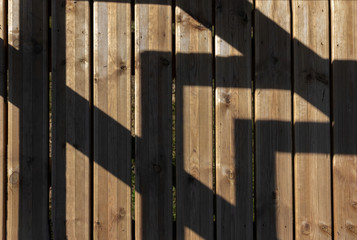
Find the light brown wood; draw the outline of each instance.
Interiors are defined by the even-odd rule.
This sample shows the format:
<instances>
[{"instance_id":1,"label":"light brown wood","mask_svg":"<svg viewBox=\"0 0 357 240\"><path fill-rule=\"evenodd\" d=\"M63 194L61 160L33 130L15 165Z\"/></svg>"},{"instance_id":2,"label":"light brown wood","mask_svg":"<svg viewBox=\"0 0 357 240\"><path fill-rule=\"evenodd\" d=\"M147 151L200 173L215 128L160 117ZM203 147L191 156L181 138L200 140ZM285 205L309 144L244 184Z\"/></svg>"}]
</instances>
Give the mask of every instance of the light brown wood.
<instances>
[{"instance_id":1,"label":"light brown wood","mask_svg":"<svg viewBox=\"0 0 357 240\"><path fill-rule=\"evenodd\" d=\"M131 30L130 3L125 3L94 1L94 113L94 230L94 239L131 239L131 150L130 113L131 109L130 88L131 64Z\"/></svg>"},{"instance_id":2,"label":"light brown wood","mask_svg":"<svg viewBox=\"0 0 357 240\"><path fill-rule=\"evenodd\" d=\"M331 239L331 209L330 146L330 109L329 76L329 5L327 0L306 1L302 0L293 0L292 5L293 18L294 58L294 106L295 152L294 158L295 172L295 227L296 239Z\"/></svg>"},{"instance_id":3,"label":"light brown wood","mask_svg":"<svg viewBox=\"0 0 357 240\"><path fill-rule=\"evenodd\" d=\"M212 123L213 102L212 89L213 80L212 71L212 1L201 1L177 0L176 5L176 113L177 158L176 162L177 186L177 239L213 239L213 219L212 158Z\"/></svg>"},{"instance_id":4,"label":"light brown wood","mask_svg":"<svg viewBox=\"0 0 357 240\"><path fill-rule=\"evenodd\" d=\"M56 239L91 239L91 234L91 177L90 145L91 133L90 94L91 90L90 77L90 5L89 1L56 1L52 1L53 33L53 69L53 155L53 211L54 235Z\"/></svg>"},{"instance_id":5,"label":"light brown wood","mask_svg":"<svg viewBox=\"0 0 357 240\"><path fill-rule=\"evenodd\" d=\"M7 138L7 74L7 50L7 10L6 6L7 2L6 0L1 0L0 3L0 68L0 240L5 240L6 232L6 195L7 197L6 178L7 175L6 170L6 164L7 156L6 158Z\"/></svg>"},{"instance_id":6,"label":"light brown wood","mask_svg":"<svg viewBox=\"0 0 357 240\"><path fill-rule=\"evenodd\" d=\"M224 0L216 2L215 35L216 53L216 96L215 100L216 108L216 162L217 226L217 239L253 239L253 220L252 159L252 123L251 104L252 58L251 53L252 1L248 2Z\"/></svg>"},{"instance_id":7,"label":"light brown wood","mask_svg":"<svg viewBox=\"0 0 357 240\"><path fill-rule=\"evenodd\" d=\"M39 0L24 1L20 0L12 0L8 2L9 60L9 123L8 130L9 134L8 153L8 186L7 239L49 239L48 210L48 84L48 54L47 50L48 22L47 2Z\"/></svg>"},{"instance_id":8,"label":"light brown wood","mask_svg":"<svg viewBox=\"0 0 357 240\"><path fill-rule=\"evenodd\" d=\"M357 100L356 96L357 86L357 26L357 1L341 1L333 0L331 4L331 46L332 54L331 58L332 64L333 98L333 141L334 145L333 172L334 234L334 239L339 240L349 240L356 239L357 233L357 184L357 129L356 125L357 119Z\"/></svg>"},{"instance_id":9,"label":"light brown wood","mask_svg":"<svg viewBox=\"0 0 357 240\"><path fill-rule=\"evenodd\" d=\"M135 239L155 240L162 239L172 239L172 156L171 152L172 132L171 94L172 82L172 16L171 0L164 0L157 4L150 4L144 0L137 0L135 6L135 122L136 154L135 159L136 169L135 182L136 186L135 197Z\"/></svg>"},{"instance_id":10,"label":"light brown wood","mask_svg":"<svg viewBox=\"0 0 357 240\"><path fill-rule=\"evenodd\" d=\"M292 156L291 95L291 49L290 18L290 1L276 1L256 0L255 23L255 124L256 128L255 135L256 168L255 173L256 197L255 208L257 239L293 239L293 195Z\"/></svg>"}]
</instances>

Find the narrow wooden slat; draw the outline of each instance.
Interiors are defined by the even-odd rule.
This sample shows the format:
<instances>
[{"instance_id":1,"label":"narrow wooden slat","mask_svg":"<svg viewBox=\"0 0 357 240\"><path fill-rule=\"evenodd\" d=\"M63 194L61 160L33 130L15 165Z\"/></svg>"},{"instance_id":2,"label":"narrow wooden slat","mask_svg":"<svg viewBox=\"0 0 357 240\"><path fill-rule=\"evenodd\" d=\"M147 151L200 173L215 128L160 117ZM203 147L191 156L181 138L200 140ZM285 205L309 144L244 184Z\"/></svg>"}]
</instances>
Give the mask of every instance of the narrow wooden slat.
<instances>
[{"instance_id":1,"label":"narrow wooden slat","mask_svg":"<svg viewBox=\"0 0 357 240\"><path fill-rule=\"evenodd\" d=\"M334 137L333 141L334 145L333 170L334 235L334 239L339 240L345 239L348 240L356 239L357 233L357 183L357 129L356 125L357 119L357 99L356 95L357 89L357 19L356 15L357 11L357 1L347 1L333 0L331 3L331 44L332 54L333 106L333 115L334 123L333 127Z\"/></svg>"},{"instance_id":2,"label":"narrow wooden slat","mask_svg":"<svg viewBox=\"0 0 357 240\"><path fill-rule=\"evenodd\" d=\"M0 3L0 67L0 240L5 240L6 230L6 171L6 164L7 132L6 125L7 119L7 68L6 64L7 54L7 17L6 0L1 0Z\"/></svg>"},{"instance_id":3,"label":"narrow wooden slat","mask_svg":"<svg viewBox=\"0 0 357 240\"><path fill-rule=\"evenodd\" d=\"M172 31L171 0L154 1L149 4L144 0L137 0L135 6L135 118L136 152L135 162L136 166L135 217L135 239L172 239L172 182L171 151L172 133L171 110L172 58Z\"/></svg>"},{"instance_id":4,"label":"narrow wooden slat","mask_svg":"<svg viewBox=\"0 0 357 240\"><path fill-rule=\"evenodd\" d=\"M330 154L330 110L329 77L329 5L327 0L306 1L302 0L293 0L292 7L293 16L294 60L294 115L295 137L295 154L294 158L295 166L295 215L296 239L331 239L331 203Z\"/></svg>"},{"instance_id":5,"label":"narrow wooden slat","mask_svg":"<svg viewBox=\"0 0 357 240\"><path fill-rule=\"evenodd\" d=\"M25 1L21 0L10 0L9 5L9 13L8 17L9 23L9 108L9 143L8 148L9 152L8 161L8 206L7 239L49 239L48 210L48 83L48 61L47 57L48 19L47 2L40 0Z\"/></svg>"},{"instance_id":6,"label":"narrow wooden slat","mask_svg":"<svg viewBox=\"0 0 357 240\"><path fill-rule=\"evenodd\" d=\"M53 33L52 63L53 89L53 178L53 228L55 239L90 239L91 227L91 188L90 184L91 180L90 143L91 134L90 123L90 86L90 5L89 1L66 1L52 1Z\"/></svg>"},{"instance_id":7,"label":"narrow wooden slat","mask_svg":"<svg viewBox=\"0 0 357 240\"><path fill-rule=\"evenodd\" d=\"M252 1L237 1L223 0L216 2L215 32L216 52L216 131L216 163L217 225L217 233L218 239L253 239L253 226L252 165L252 155L251 90L251 84L252 62L251 53Z\"/></svg>"},{"instance_id":8,"label":"narrow wooden slat","mask_svg":"<svg viewBox=\"0 0 357 240\"><path fill-rule=\"evenodd\" d=\"M290 4L288 0L276 1L256 0L255 25L255 89L256 159L256 209L257 239L293 239L293 202L292 193L293 189L292 168L292 157L291 104L291 67Z\"/></svg>"},{"instance_id":9,"label":"narrow wooden slat","mask_svg":"<svg viewBox=\"0 0 357 240\"><path fill-rule=\"evenodd\" d=\"M213 204L212 175L212 100L212 59L213 55L212 48L212 0L200 0L196 1L184 0L176 0L176 90L177 156L176 164L177 176L177 239L213 239Z\"/></svg>"},{"instance_id":10,"label":"narrow wooden slat","mask_svg":"<svg viewBox=\"0 0 357 240\"><path fill-rule=\"evenodd\" d=\"M131 45L131 30L130 3L123 3L95 1L94 6L94 230L94 239L131 239L131 192L130 188L131 180L131 160L130 105Z\"/></svg>"}]
</instances>

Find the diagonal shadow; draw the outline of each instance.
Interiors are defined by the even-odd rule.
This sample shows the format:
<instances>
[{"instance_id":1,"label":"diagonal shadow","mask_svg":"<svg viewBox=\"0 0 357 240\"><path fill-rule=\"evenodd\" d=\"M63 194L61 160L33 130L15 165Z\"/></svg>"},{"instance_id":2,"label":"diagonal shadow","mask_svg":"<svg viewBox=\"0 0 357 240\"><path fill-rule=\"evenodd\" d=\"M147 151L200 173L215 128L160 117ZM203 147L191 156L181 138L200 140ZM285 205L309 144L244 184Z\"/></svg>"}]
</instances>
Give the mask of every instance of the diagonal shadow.
<instances>
[{"instance_id":1,"label":"diagonal shadow","mask_svg":"<svg viewBox=\"0 0 357 240\"><path fill-rule=\"evenodd\" d=\"M7 218L7 238L31 239L48 239L49 235L48 214L48 194L49 190L48 157L48 69L48 18L44 16L47 10L47 3L40 0L28 1L19 1L9 2L8 10L13 12L8 14L8 21L14 24L8 27L8 34L7 59L9 68L8 77L6 72L0 76L1 85L6 88L0 93L8 102L8 152L7 201L8 205ZM21 13L16 16L16 9Z\"/></svg>"},{"instance_id":2,"label":"diagonal shadow","mask_svg":"<svg viewBox=\"0 0 357 240\"><path fill-rule=\"evenodd\" d=\"M77 109L96 112L101 122L105 122L110 126L115 126L116 133L130 137L130 131L122 126L115 120L110 117L99 109L92 107L89 102L71 89L66 87L65 62L65 51L63 51L58 59L54 61L53 80L56 81L56 91L65 93L63 99L59 98L58 108L65 108L66 103L66 99L72 99ZM55 225L63 235L59 235L57 239L65 239L65 208L62 207L66 205L66 193L64 185L58 186L53 186L54 206L53 218ZM144 188L148 191L141 192L144 203L149 203L151 198L155 197L150 190L153 184L161 185L160 180L163 174L171 169L163 168L169 161L171 165L171 159L161 159L165 162L158 173L156 164L151 164L148 158L148 169L145 169L144 179L155 179L155 182L147 182ZM263 134L273 138L281 133L291 132L291 123L280 121L256 121L256 129L266 133ZM285 84L280 84L285 81L291 81L291 79L281 78L281 76L286 76L283 69L278 67L278 71L267 72L265 68L257 72L259 79L259 74L270 74L272 81L261 84L257 84L258 89L279 89L291 91L291 88L284 88ZM270 175L264 179L270 179L268 189L274 189L275 175L274 157L276 152L286 152L291 153L291 149L281 148L272 149L269 144L265 147L266 153L266 160L271 168L264 170ZM187 173L183 170L182 161L178 161L176 167L176 171L180 171L184 174L182 181L186 181L195 188L200 196L206 196L213 195L212 190ZM275 207L275 200L270 196L263 196L260 201L262 205L257 207L257 217L266 214L272 217L272 233L276 230L274 214L276 210ZM62 149L68 143L87 156L92 158L90 148L85 144L90 140L86 139L68 139L56 138L57 145L54 148L62 146ZM315 72L312 68L308 68L300 73L305 81L315 81L324 86L328 92L328 77ZM219 36L243 53L243 57L239 57L217 58L216 61L225 64L228 62L234 62L238 64L246 57L250 56L251 52L244 52L239 43L232 41L229 36ZM320 132L330 128L329 123L295 123L295 132L304 131L304 132L315 131ZM199 62L205 62L207 58L212 58L211 54L177 54L176 57L178 61L196 64ZM311 142L310 146L304 145L304 148L296 149L297 152L306 153L324 153L328 154L321 142ZM169 68L172 67L171 58L171 53L161 52L142 52L142 59L157 58L166 58L169 64L165 61L165 67ZM286 32L265 16L255 10L259 18L266 23L268 29L279 29L279 37L286 38L291 38L290 34ZM53 177L62 181L66 180L65 161L58 161L65 159L65 156L57 156L57 161L53 163L57 170L58 175ZM186 79L188 80L177 84L180 88L176 91L182 91L182 87L187 86L211 86L211 78L204 82L197 82L196 79ZM321 58L308 48L295 40L300 46L299 50L303 56L307 56L315 58L319 61L328 64L328 60ZM203 238L208 239L212 237L210 232L205 232L197 225L187 221L187 227L194 231ZM356 65L356 61L336 61L332 63L336 68L345 69L355 69ZM348 146L337 148L334 154L357 154L356 148ZM235 129L248 128L251 124L251 119L235 119ZM238 80L234 86L225 84L223 80L221 85L216 85L219 87L252 88L247 82ZM207 28L213 24L205 19L199 19L197 13L190 13L190 9L183 9ZM327 115L330 115L325 110L321 103L321 98L315 98L309 103ZM230 210L234 212L236 207L219 196L216 196L222 204L222 209ZM19 108L20 113L23 112L23 105L19 95L8 100L15 106ZM245 170L238 168L246 161L250 162L252 159L236 159L237 172L235 181L239 181L239 172ZM131 186L130 179L121 175L120 171L109 172L114 175L119 179L129 186ZM268 64L279 64L280 59L273 55L266 56L265 62ZM10 80L15 84L23 84L23 78L10 75ZM250 12L238 12L237 16L241 21L245 22ZM295 89L295 93L305 99L308 99L305 89ZM198 218L206 209L192 209L192 215ZM149 224L142 230L149 235L146 239L150 239L150 232L157 231L161 229L151 229ZM19 171L26 171L27 160L21 157L20 162L21 166ZM19 59L23 57L22 52L10 47L9 52L17 54ZM148 136L144 134L141 138L136 138L137 143L148 142ZM166 1L155 0L157 1L147 1L148 4L165 4ZM64 129L65 121L57 120L53 126L64 125L60 129ZM149 211L150 205L143 206L144 214L154 214ZM19 217L25 216L26 206L20 208ZM42 196L32 196L32 199L41 200L37 203L42 204ZM66 45L58 39L54 42L62 47ZM57 21L64 21L65 16L57 16ZM140 80L150 82L150 75ZM127 3L130 1L120 0L112 0L112 2L123 2ZM82 116L76 116L79 122L83 122ZM83 126L79 131L91 131ZM26 201L27 196L20 196L21 201ZM32 43L30 49L36 49L36 44ZM23 178L20 182L20 189L24 186ZM59 33L65 32L65 28L58 29ZM356 86L350 86L351 92ZM20 143L20 149L22 149L23 140ZM183 99L177 99L177 101L182 103ZM340 86L347 85L347 83L341 83ZM124 160L118 158L119 163ZM234 227L227 224L227 228ZM58 116L60 119L67 116ZM62 151L53 151L57 154ZM243 204L237 201L236 205ZM357 119L351 119L354 123ZM237 195L239 195L239 189L237 189ZM1 96L5 97L3 91ZM26 226L21 225L19 229ZM236 200L242 197L237 196ZM20 43L20 48L24 45ZM177 110L182 112L182 108ZM22 118L20 122L25 121ZM236 137L241 138L238 134ZM38 82L36 86L40 86ZM237 152L235 156L239 156ZM111 2L107 0L104 2ZM287 138L283 136L282 139ZM105 168L108 166L101 166Z\"/></svg>"}]
</instances>

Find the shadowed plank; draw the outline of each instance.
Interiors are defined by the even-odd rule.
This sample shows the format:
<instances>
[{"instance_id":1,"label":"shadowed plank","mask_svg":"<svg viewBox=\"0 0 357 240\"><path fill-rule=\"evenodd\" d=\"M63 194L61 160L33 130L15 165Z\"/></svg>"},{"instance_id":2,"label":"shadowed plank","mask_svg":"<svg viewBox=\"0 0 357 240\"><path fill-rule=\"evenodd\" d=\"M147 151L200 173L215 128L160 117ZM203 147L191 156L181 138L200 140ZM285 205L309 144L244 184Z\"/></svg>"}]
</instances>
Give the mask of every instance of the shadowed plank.
<instances>
[{"instance_id":1,"label":"shadowed plank","mask_svg":"<svg viewBox=\"0 0 357 240\"><path fill-rule=\"evenodd\" d=\"M90 37L90 16L89 1L66 1L52 1L53 31L53 50L52 54L53 68L53 164L53 213L54 235L55 239L90 239L91 225L90 219L91 211L90 203L91 197L91 183L90 140L91 136L90 125Z\"/></svg>"},{"instance_id":2,"label":"shadowed plank","mask_svg":"<svg viewBox=\"0 0 357 240\"><path fill-rule=\"evenodd\" d=\"M331 35L332 41L331 45L332 53L333 92L334 136L333 180L334 212L334 239L339 240L349 240L356 239L357 235L357 160L356 154L357 138L357 129L356 125L357 119L357 99L356 95L357 89L357 19L357 1L341 1L333 0L331 3L331 23L332 29ZM349 155L345 153L354 153Z\"/></svg>"},{"instance_id":3,"label":"shadowed plank","mask_svg":"<svg viewBox=\"0 0 357 240\"><path fill-rule=\"evenodd\" d=\"M0 3L0 67L0 240L5 240L6 228L6 198L7 194L6 189L6 165L7 131L6 127L7 127L7 68L6 64L7 56L7 7L6 9L7 0L1 0Z\"/></svg>"},{"instance_id":4,"label":"shadowed plank","mask_svg":"<svg viewBox=\"0 0 357 240\"><path fill-rule=\"evenodd\" d=\"M252 152L251 93L251 88L237 88L241 86L251 86L252 61L251 54L251 33L252 21L251 16L252 2L242 1L221 0L216 2L215 32L216 50L216 118L216 157L216 172L217 180L216 184L217 202L217 233L218 239L253 239L253 219L252 172ZM232 46L228 43L238 44Z\"/></svg>"},{"instance_id":5,"label":"shadowed plank","mask_svg":"<svg viewBox=\"0 0 357 240\"><path fill-rule=\"evenodd\" d=\"M135 119L136 153L135 162L136 166L135 217L135 239L153 240L166 239L172 239L172 157L171 153L172 131L171 103L172 65L172 31L171 0L162 0L160 5L155 3L145 4L146 0L137 0L135 6Z\"/></svg>"},{"instance_id":6,"label":"shadowed plank","mask_svg":"<svg viewBox=\"0 0 357 240\"><path fill-rule=\"evenodd\" d=\"M131 239L131 212L130 208L131 192L130 188L131 174L131 145L130 122L130 73L131 55L130 3L121 3L94 1L94 8L94 239Z\"/></svg>"},{"instance_id":7,"label":"shadowed plank","mask_svg":"<svg viewBox=\"0 0 357 240\"><path fill-rule=\"evenodd\" d=\"M292 138L291 125L291 66L290 5L289 1L274 1L256 0L255 27L255 109L256 139L256 207L257 239L293 239L293 202L292 193L293 189L292 174ZM262 121L267 121L271 124L264 125ZM276 149L284 149L284 152L277 152ZM288 124L281 124L277 122L285 122ZM272 86L265 89L264 86Z\"/></svg>"},{"instance_id":8,"label":"shadowed plank","mask_svg":"<svg viewBox=\"0 0 357 240\"><path fill-rule=\"evenodd\" d=\"M213 201L212 178L212 96L212 59L213 55L212 48L212 2L201 0L196 1L182 0L176 0L176 85L177 97L176 101L177 127L177 159L176 163L177 175L177 239L213 239Z\"/></svg>"},{"instance_id":9,"label":"shadowed plank","mask_svg":"<svg viewBox=\"0 0 357 240\"><path fill-rule=\"evenodd\" d=\"M296 239L331 239L331 210L330 147L330 112L329 73L329 6L327 0L306 1L302 0L293 0L292 5L293 18L294 58L294 114L295 136L295 154L294 158L295 166L295 215ZM317 122L325 123L321 129L312 127ZM299 128L303 122L307 128ZM303 154L303 149L307 150Z\"/></svg>"},{"instance_id":10,"label":"shadowed plank","mask_svg":"<svg viewBox=\"0 0 357 240\"><path fill-rule=\"evenodd\" d=\"M9 152L8 161L8 204L7 239L49 239L48 212L48 70L47 34L48 25L47 2L39 0L26 1L22 0L12 0L8 2L9 60L9 124L8 128L9 136L8 148Z\"/></svg>"}]
</instances>

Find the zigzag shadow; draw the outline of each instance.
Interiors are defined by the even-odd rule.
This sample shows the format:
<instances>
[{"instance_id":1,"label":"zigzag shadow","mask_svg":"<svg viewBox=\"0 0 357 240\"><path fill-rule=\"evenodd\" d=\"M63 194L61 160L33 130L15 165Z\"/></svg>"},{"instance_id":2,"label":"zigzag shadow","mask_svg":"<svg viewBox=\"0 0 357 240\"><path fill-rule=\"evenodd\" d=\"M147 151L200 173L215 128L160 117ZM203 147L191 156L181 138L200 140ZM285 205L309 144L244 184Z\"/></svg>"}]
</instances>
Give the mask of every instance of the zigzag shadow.
<instances>
[{"instance_id":1,"label":"zigzag shadow","mask_svg":"<svg viewBox=\"0 0 357 240\"><path fill-rule=\"evenodd\" d=\"M62 98L58 99L60 107L65 107L67 99L72 99L75 106L81 112L93 112L98 115L98 119L109 126L119 135L125 135L130 140L130 131L99 109L91 106L88 101L66 86L65 57L65 51L59 47L63 51L53 63L53 79L56 83L57 91L62 91ZM258 66L255 78L259 81L259 75L270 75L272 81L256 82L256 89L278 89L291 91L291 68L287 67L287 63L282 61L274 54L287 46L279 46L271 54L261 57L266 66ZM143 202L148 204L142 207L144 214L157 216L163 213L150 213L150 199L163 196L153 196L150 189L164 183L160 182L162 176L171 172L171 159L160 159L160 171L157 171L157 164L151 164L151 160L147 159L148 169L141 173L143 178L155 179L155 182L142 182L146 185L136 189L142 196ZM53 218L56 226L61 233L57 239L65 239L65 216L66 192L62 184L61 188L53 185L54 209ZM291 138L291 123L282 121L256 121L256 129L262 134L283 139ZM181 181L187 181L195 191L199 192L202 199L210 199L213 194L212 190L183 170L183 164L179 158L175 169L183 174ZM23 144L33 144L34 149L45 147L41 141L28 142L20 132L20 172L28 170L28 165L33 163L42 164L43 160L35 154L31 156L25 156L22 152ZM251 52L246 52L240 43L235 41L228 35L222 35L221 38L243 53L242 57L217 58L215 63L225 65L232 62L236 65L246 62L248 57L251 62ZM274 192L275 174L274 158L276 152L292 152L291 148L283 148L271 149L269 143L264 149L270 168L263 171L269 172L267 188ZM56 147L63 148L68 143L85 155L92 159L89 139L66 139L61 134L60 138L55 139L57 143ZM275 232L275 204L271 196L265 195L257 206L257 216L268 215L272 221L270 231ZM354 76L353 71L357 66L356 61L334 61L333 67L339 69L351 69L351 74L347 71L346 76L342 76L334 87L345 87L351 83L347 80ZM325 76L318 73L311 67L300 73L303 81L316 81L329 91L329 76ZM205 54L176 54L177 61L194 65L211 61L213 55ZM291 39L291 35L255 9L257 17L268 26L264 31L279 30L277 36L268 36L272 38ZM10 79L15 85L10 86L23 87L26 81L33 83L33 90L43 94L45 90L38 88L43 82L34 75L29 81L26 76L15 76L10 74ZM28 189L24 184L24 179L20 179L20 202L25 202L31 199L36 206L43 205L45 193L38 196L28 195ZM295 123L295 131L330 131L330 123L306 123ZM322 58L298 41L294 39L294 44L303 57L313 58L325 65L329 65L328 60ZM22 115L24 104L22 96L9 96L9 102L18 108L20 113L20 124L28 120L42 122L36 118ZM159 63L161 58L167 59L164 68L172 68L171 53L163 52L142 52L142 59L157 58ZM234 71L234 84L226 83L221 80L219 87L251 89L250 81L245 81L239 78L239 73ZM237 201L235 206L219 196L215 196L227 213L246 208L247 201L243 202ZM330 154L321 142L312 142L311 147L296 149L296 152L307 153L323 153ZM177 82L178 92L185 86L212 86L212 79L197 83L196 79L185 79L181 82ZM65 164L65 156L61 156L54 162L58 175L53 177L62 181L66 179ZM334 154L343 154L356 155L357 151L353 144L357 139L351 137L351 142L336 149ZM239 135L240 130L251 127L251 119L234 119L236 138L246 138ZM212 239L212 232L203 231L201 226L194 224L194 221L189 221L187 226L203 238ZM329 117L329 113L321 102L323 92L308 102ZM32 217L26 213L26 205L20 205L19 218L30 217L21 223L19 230L28 229L28 223ZM115 171L109 170L108 166L101 166L130 187L131 183L127 175L123 176L120 168ZM143 229L145 240L160 235L161 229L152 229L148 223ZM240 172L244 170L238 167L251 164L251 159L236 159L236 182L239 182ZM23 58L25 54L23 48L24 44L22 38L19 45L19 51L9 46L9 52L19 59ZM250 15L249 8L244 8L245 10L237 12L237 18L246 23ZM46 49L39 49L34 41L25 52L37 51L39 55L46 54ZM209 27L213 24L208 19L199 19L197 13L189 14L205 26ZM307 100L309 92L307 89L295 89L295 93ZM147 144L149 136L144 135L136 140L137 144ZM161 4L166 4L167 1L162 0L148 1L138 1L138 3ZM59 26L57 34L65 33L65 23L58 23L54 26ZM356 99L352 93L356 86L348 86L348 93L349 99ZM35 232L42 228L42 223L30 223ZM65 116L60 116L53 124L65 124ZM236 199L242 199L242 195L247 198L246 193L242 194L240 189L236 189ZM81 115L75 115L75 121L80 124L89 120L82 119ZM147 82L158 81L145 75L140 81ZM337 124L336 126L345 134L351 135L345 127ZM353 112L344 114L350 116L352 123L357 121ZM83 125L77 130L82 132L91 131ZM105 0L105 2L130 2L123 0ZM192 209L193 212L203 213L206 209ZM34 169L43 172L43 166L36 165ZM67 44L56 39L58 46L64 46ZM149 123L144 121L142 128L149 127ZM64 21L65 16L57 16L59 21ZM3 78L1 82L2 90L6 84ZM177 102L182 106L183 99L178 98ZM122 159L118 158L118 162L125 164ZM235 225L226 222L227 226L231 227ZM5 93L1 90L1 96L6 97ZM345 102L336 102L337 106ZM213 226L213 217L209 223ZM171 195L171 189L164 189L168 191ZM231 220L239 224L237 219ZM145 188L145 193L139 190ZM192 196L187 196L189 202ZM199 213L194 216L199 219ZM28 158L34 159L29 163ZM28 64L23 60L23 65ZM43 109L44 115L47 109ZM179 113L183 109L177 109ZM183 10L190 12L187 8ZM34 62L35 67L38 62ZM240 155L236 151L236 156Z\"/></svg>"}]
</instances>

